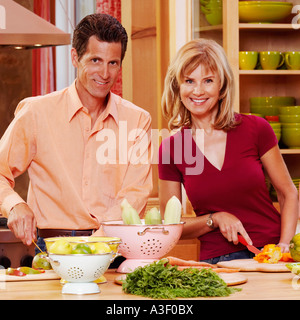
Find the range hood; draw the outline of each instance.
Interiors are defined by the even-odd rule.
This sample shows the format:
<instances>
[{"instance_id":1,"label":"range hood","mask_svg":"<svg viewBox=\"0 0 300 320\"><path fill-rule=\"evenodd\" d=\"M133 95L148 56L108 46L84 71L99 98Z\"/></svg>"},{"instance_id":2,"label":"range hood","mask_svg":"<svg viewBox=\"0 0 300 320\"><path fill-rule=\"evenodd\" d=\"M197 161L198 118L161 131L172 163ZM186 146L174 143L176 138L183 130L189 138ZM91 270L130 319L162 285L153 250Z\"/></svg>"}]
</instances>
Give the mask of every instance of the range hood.
<instances>
[{"instance_id":1,"label":"range hood","mask_svg":"<svg viewBox=\"0 0 300 320\"><path fill-rule=\"evenodd\" d=\"M7 46L16 48L17 49L28 49L52 46L67 45L71 43L71 35L62 31L52 24L12 0L0 0L0 47Z\"/></svg>"}]
</instances>

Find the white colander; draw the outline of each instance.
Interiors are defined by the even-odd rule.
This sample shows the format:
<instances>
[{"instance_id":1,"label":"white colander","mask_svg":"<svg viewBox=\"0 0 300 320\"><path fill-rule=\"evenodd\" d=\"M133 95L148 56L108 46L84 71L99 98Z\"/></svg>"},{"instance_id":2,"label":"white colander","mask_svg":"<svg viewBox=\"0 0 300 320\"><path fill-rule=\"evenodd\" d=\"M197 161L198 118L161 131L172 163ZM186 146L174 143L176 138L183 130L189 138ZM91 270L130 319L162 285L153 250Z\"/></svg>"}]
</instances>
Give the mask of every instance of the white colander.
<instances>
[{"instance_id":1,"label":"white colander","mask_svg":"<svg viewBox=\"0 0 300 320\"><path fill-rule=\"evenodd\" d=\"M133 271L137 267L146 265L163 257L176 245L182 233L184 222L177 224L173 224L145 225L144 220L141 220L143 225L127 225L123 224L123 221L113 221L103 222L103 230L108 237L115 236L121 238L122 242L119 247L119 253L127 259L121 264L117 270L117 272L126 273Z\"/></svg>"},{"instance_id":2,"label":"white colander","mask_svg":"<svg viewBox=\"0 0 300 320\"><path fill-rule=\"evenodd\" d=\"M108 268L113 258L113 251L108 253L98 254L53 254L49 253L49 260L54 271L63 279L68 282L62 287L62 293L71 294L86 294L99 293L100 291L99 286L94 281L102 276Z\"/></svg>"}]
</instances>

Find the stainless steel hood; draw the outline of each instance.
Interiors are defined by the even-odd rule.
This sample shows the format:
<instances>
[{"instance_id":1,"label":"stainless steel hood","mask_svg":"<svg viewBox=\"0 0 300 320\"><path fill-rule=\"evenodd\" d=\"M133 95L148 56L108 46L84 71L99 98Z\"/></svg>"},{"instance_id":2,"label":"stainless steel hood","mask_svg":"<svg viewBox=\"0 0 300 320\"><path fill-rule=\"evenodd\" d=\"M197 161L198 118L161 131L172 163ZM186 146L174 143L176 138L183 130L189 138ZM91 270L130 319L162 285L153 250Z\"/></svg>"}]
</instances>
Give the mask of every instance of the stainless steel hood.
<instances>
[{"instance_id":1,"label":"stainless steel hood","mask_svg":"<svg viewBox=\"0 0 300 320\"><path fill-rule=\"evenodd\" d=\"M67 45L71 43L71 35L62 31L52 24L12 0L0 0L0 47L7 46L14 47L17 49L27 48L25 49L44 47L50 46Z\"/></svg>"}]
</instances>

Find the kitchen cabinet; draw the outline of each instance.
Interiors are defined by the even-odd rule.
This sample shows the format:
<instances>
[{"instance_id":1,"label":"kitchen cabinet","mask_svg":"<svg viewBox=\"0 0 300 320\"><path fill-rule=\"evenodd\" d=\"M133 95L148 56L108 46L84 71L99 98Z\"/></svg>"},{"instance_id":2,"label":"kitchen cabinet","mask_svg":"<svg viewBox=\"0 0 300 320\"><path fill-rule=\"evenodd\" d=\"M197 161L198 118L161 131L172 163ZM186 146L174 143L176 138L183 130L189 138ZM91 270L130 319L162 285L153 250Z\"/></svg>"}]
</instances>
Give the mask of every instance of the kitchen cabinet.
<instances>
[{"instance_id":1,"label":"kitchen cabinet","mask_svg":"<svg viewBox=\"0 0 300 320\"><path fill-rule=\"evenodd\" d=\"M294 96L296 99L296 104L300 106L300 70L239 70L239 51L300 51L300 25L292 24L292 18L296 15L294 14L281 23L260 24L258 23L239 23L239 0L223 0L223 24L212 26L206 21L205 16L200 10L200 0L191 0L186 4L190 8L191 39L201 37L214 39L225 48L226 53L234 74L236 85L236 94L234 103L234 107L237 112L245 113L250 112L250 105L249 98L257 96ZM281 148L281 152L293 179L300 177L300 149L291 149ZM300 4L300 0L293 0L285 2L292 2L295 6Z\"/></svg>"}]
</instances>

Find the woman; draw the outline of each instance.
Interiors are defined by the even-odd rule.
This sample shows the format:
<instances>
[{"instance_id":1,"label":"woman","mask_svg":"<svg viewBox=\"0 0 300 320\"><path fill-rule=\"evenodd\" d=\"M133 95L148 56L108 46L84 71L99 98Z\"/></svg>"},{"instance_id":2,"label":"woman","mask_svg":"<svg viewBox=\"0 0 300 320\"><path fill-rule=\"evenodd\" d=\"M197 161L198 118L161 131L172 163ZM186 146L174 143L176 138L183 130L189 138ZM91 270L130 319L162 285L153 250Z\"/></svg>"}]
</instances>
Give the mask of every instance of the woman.
<instances>
[{"instance_id":1,"label":"woman","mask_svg":"<svg viewBox=\"0 0 300 320\"><path fill-rule=\"evenodd\" d=\"M221 260L227 260L252 257L238 241L238 234L242 235L248 243L260 247L270 243L276 243L284 252L288 252L288 244L295 233L298 216L298 201L297 190L292 182L280 152L275 134L267 121L259 117L236 114L233 108L234 84L232 71L229 65L223 48L211 40L198 39L190 42L183 46L168 69L162 101L162 110L171 130L179 129L176 133L161 143L159 155L160 201L161 212L163 212L168 199L175 194L181 201L181 183L185 188L186 192L196 214L196 218L186 218L182 238L199 238L201 242L200 260L216 263ZM265 170L277 192L279 201L281 214L274 207L268 193L263 169ZM189 160L194 159L194 164Z\"/></svg>"}]
</instances>

